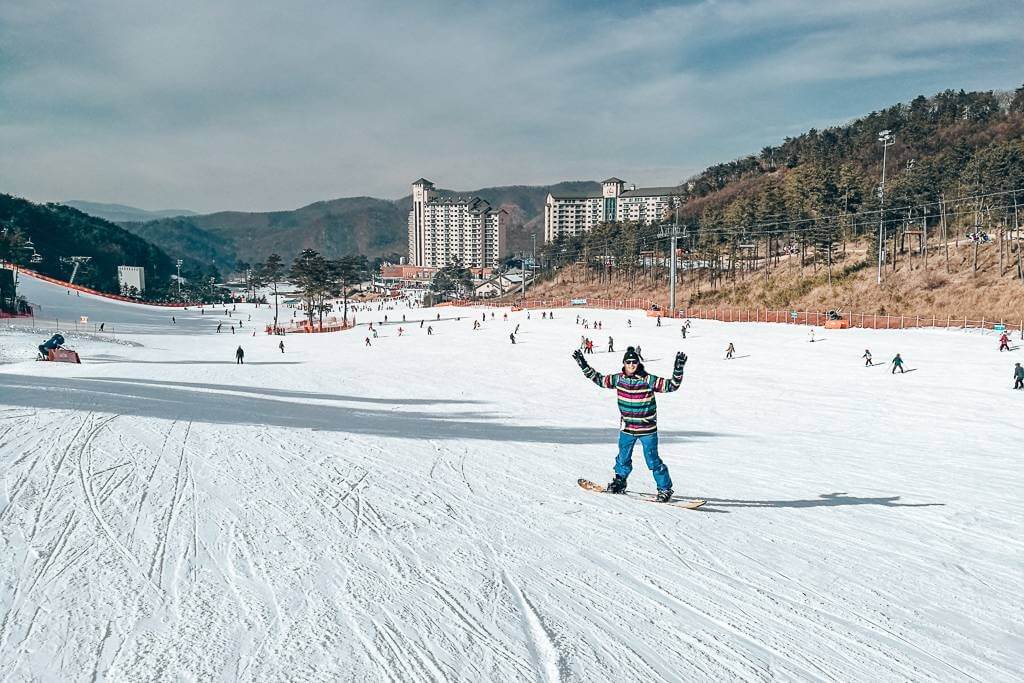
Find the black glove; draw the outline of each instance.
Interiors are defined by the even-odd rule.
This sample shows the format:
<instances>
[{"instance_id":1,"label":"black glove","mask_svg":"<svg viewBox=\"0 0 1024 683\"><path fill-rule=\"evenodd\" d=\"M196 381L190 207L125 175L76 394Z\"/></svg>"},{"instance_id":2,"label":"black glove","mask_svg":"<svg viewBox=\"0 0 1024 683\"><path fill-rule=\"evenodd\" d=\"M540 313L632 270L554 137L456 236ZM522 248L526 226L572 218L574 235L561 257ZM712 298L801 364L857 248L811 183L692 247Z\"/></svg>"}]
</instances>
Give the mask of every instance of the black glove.
<instances>
[{"instance_id":1,"label":"black glove","mask_svg":"<svg viewBox=\"0 0 1024 683\"><path fill-rule=\"evenodd\" d=\"M675 370L678 372L682 371L687 361L687 355L681 351L676 354L675 361Z\"/></svg>"},{"instance_id":2,"label":"black glove","mask_svg":"<svg viewBox=\"0 0 1024 683\"><path fill-rule=\"evenodd\" d=\"M577 362L581 369L585 369L589 366L581 350L577 349L572 355L573 359Z\"/></svg>"}]
</instances>

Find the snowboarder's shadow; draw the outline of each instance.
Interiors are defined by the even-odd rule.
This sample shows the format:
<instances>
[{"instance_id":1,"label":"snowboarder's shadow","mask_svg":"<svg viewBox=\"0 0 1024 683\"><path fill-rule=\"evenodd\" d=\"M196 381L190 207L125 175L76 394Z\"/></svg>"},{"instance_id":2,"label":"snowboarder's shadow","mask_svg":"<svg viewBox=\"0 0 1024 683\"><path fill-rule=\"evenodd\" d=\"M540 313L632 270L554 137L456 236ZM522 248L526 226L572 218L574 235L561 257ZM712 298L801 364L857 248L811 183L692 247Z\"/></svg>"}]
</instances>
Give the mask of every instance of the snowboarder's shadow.
<instances>
[{"instance_id":1,"label":"snowboarder's shadow","mask_svg":"<svg viewBox=\"0 0 1024 683\"><path fill-rule=\"evenodd\" d=\"M872 363L866 366L867 367L874 367L882 365L885 365L885 363L881 362L877 363Z\"/></svg>"},{"instance_id":2,"label":"snowboarder's shadow","mask_svg":"<svg viewBox=\"0 0 1024 683\"><path fill-rule=\"evenodd\" d=\"M912 369L908 369L901 371L903 372L894 372L890 374L905 374L913 372L917 370L917 368L910 368Z\"/></svg>"},{"instance_id":3,"label":"snowboarder's shadow","mask_svg":"<svg viewBox=\"0 0 1024 683\"><path fill-rule=\"evenodd\" d=\"M726 360L734 360L738 359L747 358L751 356L751 354L746 354L744 355L734 356L730 358L726 358Z\"/></svg>"},{"instance_id":4,"label":"snowboarder's shadow","mask_svg":"<svg viewBox=\"0 0 1024 683\"><path fill-rule=\"evenodd\" d=\"M945 506L945 503L899 503L901 496L863 497L848 496L846 492L825 493L814 499L772 500L719 499L697 495L682 495L678 497L682 498L707 500L707 504L696 510L706 512L730 512L730 510L724 510L715 508L800 508L846 506L859 505L875 505L885 507L904 507L913 508L924 507Z\"/></svg>"}]
</instances>

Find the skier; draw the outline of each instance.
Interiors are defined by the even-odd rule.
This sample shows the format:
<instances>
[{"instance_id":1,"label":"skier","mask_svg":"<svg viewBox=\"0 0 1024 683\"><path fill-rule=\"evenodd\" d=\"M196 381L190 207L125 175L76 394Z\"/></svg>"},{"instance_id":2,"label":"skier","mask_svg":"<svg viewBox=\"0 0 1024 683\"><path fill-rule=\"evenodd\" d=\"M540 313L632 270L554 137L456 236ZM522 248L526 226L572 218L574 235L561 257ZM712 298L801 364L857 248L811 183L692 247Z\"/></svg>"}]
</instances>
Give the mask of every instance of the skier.
<instances>
[{"instance_id":1,"label":"skier","mask_svg":"<svg viewBox=\"0 0 1024 683\"><path fill-rule=\"evenodd\" d=\"M869 349L865 349L865 351L862 357L865 361L865 368L873 365L872 359L872 355Z\"/></svg>"},{"instance_id":2,"label":"skier","mask_svg":"<svg viewBox=\"0 0 1024 683\"><path fill-rule=\"evenodd\" d=\"M608 352L613 354L614 350L613 338L609 336L608 341Z\"/></svg>"},{"instance_id":3,"label":"skier","mask_svg":"<svg viewBox=\"0 0 1024 683\"><path fill-rule=\"evenodd\" d=\"M366 347L370 347L371 346L370 337L366 337L365 340L365 345Z\"/></svg>"},{"instance_id":4,"label":"skier","mask_svg":"<svg viewBox=\"0 0 1024 683\"><path fill-rule=\"evenodd\" d=\"M1000 344L999 349L1000 353L1004 350L1008 351L1010 350L1009 343L1009 337L1007 333L1003 332L999 339Z\"/></svg>"},{"instance_id":5,"label":"skier","mask_svg":"<svg viewBox=\"0 0 1024 683\"><path fill-rule=\"evenodd\" d=\"M618 453L615 463L613 480L605 489L611 493L622 493L626 491L627 479L632 469L632 452L637 441L641 442L646 462L655 480L658 490L656 501L669 502L673 494L671 478L667 467L658 455L658 441L655 393L676 391L680 386L687 357L682 351L676 354L674 369L671 379L660 378L647 373L636 350L630 346L624 354L622 372L604 376L589 366L582 353L578 350L572 354L584 375L599 387L617 390L619 408L621 416L621 429L618 440Z\"/></svg>"},{"instance_id":6,"label":"skier","mask_svg":"<svg viewBox=\"0 0 1024 683\"><path fill-rule=\"evenodd\" d=\"M424 326L424 321L425 320L421 319L420 324L420 325L421 330Z\"/></svg>"},{"instance_id":7,"label":"skier","mask_svg":"<svg viewBox=\"0 0 1024 683\"><path fill-rule=\"evenodd\" d=\"M175 316L172 316L172 324L176 324L176 320Z\"/></svg>"},{"instance_id":8,"label":"skier","mask_svg":"<svg viewBox=\"0 0 1024 683\"><path fill-rule=\"evenodd\" d=\"M815 340L815 331L813 328L810 330L809 337L809 341L813 343Z\"/></svg>"},{"instance_id":9,"label":"skier","mask_svg":"<svg viewBox=\"0 0 1024 683\"><path fill-rule=\"evenodd\" d=\"M244 364L244 352L243 347L239 346L236 351L235 355L236 359L236 364Z\"/></svg>"},{"instance_id":10,"label":"skier","mask_svg":"<svg viewBox=\"0 0 1024 683\"><path fill-rule=\"evenodd\" d=\"M520 325L518 324L517 324L513 333L514 334L518 334L519 329Z\"/></svg>"},{"instance_id":11,"label":"skier","mask_svg":"<svg viewBox=\"0 0 1024 683\"><path fill-rule=\"evenodd\" d=\"M223 323L218 323L217 329L216 332L220 334L221 330Z\"/></svg>"},{"instance_id":12,"label":"skier","mask_svg":"<svg viewBox=\"0 0 1024 683\"><path fill-rule=\"evenodd\" d=\"M285 347L284 342L282 339L279 343L279 348L282 354L285 352Z\"/></svg>"},{"instance_id":13,"label":"skier","mask_svg":"<svg viewBox=\"0 0 1024 683\"><path fill-rule=\"evenodd\" d=\"M631 328L632 322L631 324L631 319L627 319L627 327Z\"/></svg>"},{"instance_id":14,"label":"skier","mask_svg":"<svg viewBox=\"0 0 1024 683\"><path fill-rule=\"evenodd\" d=\"M428 326L427 329L427 334L428 336L432 336L432 326Z\"/></svg>"},{"instance_id":15,"label":"skier","mask_svg":"<svg viewBox=\"0 0 1024 683\"><path fill-rule=\"evenodd\" d=\"M683 339L686 339L687 332L687 328L685 324L681 326L681 334Z\"/></svg>"},{"instance_id":16,"label":"skier","mask_svg":"<svg viewBox=\"0 0 1024 683\"><path fill-rule=\"evenodd\" d=\"M542 320L545 319L546 319L546 312L544 311L542 311Z\"/></svg>"},{"instance_id":17,"label":"skier","mask_svg":"<svg viewBox=\"0 0 1024 683\"><path fill-rule=\"evenodd\" d=\"M658 317L657 315L656 327L661 327L662 322L660 314Z\"/></svg>"},{"instance_id":18,"label":"skier","mask_svg":"<svg viewBox=\"0 0 1024 683\"><path fill-rule=\"evenodd\" d=\"M726 350L726 359L732 359L735 353L735 349L734 344L730 342Z\"/></svg>"},{"instance_id":19,"label":"skier","mask_svg":"<svg viewBox=\"0 0 1024 683\"><path fill-rule=\"evenodd\" d=\"M398 330L398 335L399 337L402 336L404 331L402 327L399 327Z\"/></svg>"},{"instance_id":20,"label":"skier","mask_svg":"<svg viewBox=\"0 0 1024 683\"><path fill-rule=\"evenodd\" d=\"M101 323L99 327L99 331L102 332L104 331L105 323Z\"/></svg>"},{"instance_id":21,"label":"skier","mask_svg":"<svg viewBox=\"0 0 1024 683\"><path fill-rule=\"evenodd\" d=\"M642 355L642 350L641 348L638 344L635 348L637 356L638 356L640 362L641 362L645 361Z\"/></svg>"},{"instance_id":22,"label":"skier","mask_svg":"<svg viewBox=\"0 0 1024 683\"><path fill-rule=\"evenodd\" d=\"M891 362L893 366L891 374L895 374L897 368L904 375L903 360L898 352Z\"/></svg>"},{"instance_id":23,"label":"skier","mask_svg":"<svg viewBox=\"0 0 1024 683\"><path fill-rule=\"evenodd\" d=\"M510 337L511 342L514 346L516 344L515 337L513 333L510 333L509 337Z\"/></svg>"},{"instance_id":24,"label":"skier","mask_svg":"<svg viewBox=\"0 0 1024 683\"><path fill-rule=\"evenodd\" d=\"M1014 378L1015 380L1014 389L1024 389L1024 367L1022 367L1020 362L1016 362L1014 370Z\"/></svg>"},{"instance_id":25,"label":"skier","mask_svg":"<svg viewBox=\"0 0 1024 683\"><path fill-rule=\"evenodd\" d=\"M235 328L232 324L231 329L232 334L235 334Z\"/></svg>"}]
</instances>

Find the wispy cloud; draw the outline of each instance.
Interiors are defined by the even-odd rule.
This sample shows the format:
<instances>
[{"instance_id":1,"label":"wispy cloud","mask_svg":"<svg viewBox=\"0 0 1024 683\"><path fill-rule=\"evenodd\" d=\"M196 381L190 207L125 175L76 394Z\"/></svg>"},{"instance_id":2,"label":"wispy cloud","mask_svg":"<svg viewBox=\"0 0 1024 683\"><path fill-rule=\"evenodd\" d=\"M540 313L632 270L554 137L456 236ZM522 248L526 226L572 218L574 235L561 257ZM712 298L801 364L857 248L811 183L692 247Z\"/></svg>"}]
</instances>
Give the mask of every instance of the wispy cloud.
<instances>
[{"instance_id":1,"label":"wispy cloud","mask_svg":"<svg viewBox=\"0 0 1024 683\"><path fill-rule=\"evenodd\" d=\"M808 0L603 3L523 2L495 6L466 2L419 3L306 0L270 7L233 0L164 4L126 0L83 3L52 0L8 0L0 5L0 189L42 200L82 197L149 207L184 206L197 210L285 208L324 198L362 194L396 197L406 193L408 181L422 175L456 188L617 175L642 183L674 183L706 165L752 151L822 121L837 121L944 87L1018 87L1021 76L1014 43L1024 12L1018 1L936 3L920 0L812 2Z\"/></svg>"}]
</instances>

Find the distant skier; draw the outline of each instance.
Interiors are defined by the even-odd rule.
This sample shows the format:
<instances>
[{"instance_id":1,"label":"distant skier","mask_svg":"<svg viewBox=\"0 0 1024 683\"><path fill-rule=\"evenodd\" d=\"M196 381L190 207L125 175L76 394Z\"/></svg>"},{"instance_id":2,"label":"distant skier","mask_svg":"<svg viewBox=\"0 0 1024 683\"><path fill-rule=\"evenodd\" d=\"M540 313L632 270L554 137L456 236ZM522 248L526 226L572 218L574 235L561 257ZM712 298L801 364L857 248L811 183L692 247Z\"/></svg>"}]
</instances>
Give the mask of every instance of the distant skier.
<instances>
[{"instance_id":1,"label":"distant skier","mask_svg":"<svg viewBox=\"0 0 1024 683\"><path fill-rule=\"evenodd\" d=\"M244 364L244 352L243 347L239 346L236 351L235 355L236 359L236 364Z\"/></svg>"},{"instance_id":2,"label":"distant skier","mask_svg":"<svg viewBox=\"0 0 1024 683\"><path fill-rule=\"evenodd\" d=\"M176 324L176 320L175 316L172 316L172 324Z\"/></svg>"},{"instance_id":3,"label":"distant skier","mask_svg":"<svg viewBox=\"0 0 1024 683\"><path fill-rule=\"evenodd\" d=\"M420 325L421 330L424 326L424 321L425 320L421 319L420 324Z\"/></svg>"},{"instance_id":4,"label":"distant skier","mask_svg":"<svg viewBox=\"0 0 1024 683\"><path fill-rule=\"evenodd\" d=\"M219 332L220 334L223 323L218 323L218 325L216 331L218 334Z\"/></svg>"},{"instance_id":5,"label":"distant skier","mask_svg":"<svg viewBox=\"0 0 1024 683\"><path fill-rule=\"evenodd\" d=\"M657 315L656 326L657 327L661 327L662 323L662 320L660 314L658 317Z\"/></svg>"},{"instance_id":6,"label":"distant skier","mask_svg":"<svg viewBox=\"0 0 1024 683\"><path fill-rule=\"evenodd\" d=\"M813 343L814 341L815 343L815 331L813 328L810 330L809 337L809 341Z\"/></svg>"},{"instance_id":7,"label":"distant skier","mask_svg":"<svg viewBox=\"0 0 1024 683\"><path fill-rule=\"evenodd\" d=\"M235 328L232 324L231 329L231 333L234 334L235 334Z\"/></svg>"},{"instance_id":8,"label":"distant skier","mask_svg":"<svg viewBox=\"0 0 1024 683\"><path fill-rule=\"evenodd\" d=\"M608 341L608 349L607 349L609 353L613 353L614 351L614 347L613 338L609 336Z\"/></svg>"},{"instance_id":9,"label":"distant skier","mask_svg":"<svg viewBox=\"0 0 1024 683\"><path fill-rule=\"evenodd\" d=\"M631 328L632 325L631 320L632 319L627 319L627 327Z\"/></svg>"},{"instance_id":10,"label":"distant skier","mask_svg":"<svg viewBox=\"0 0 1024 683\"><path fill-rule=\"evenodd\" d=\"M732 359L735 353L735 349L734 344L730 341L726 350L726 354L725 359Z\"/></svg>"},{"instance_id":11,"label":"distant skier","mask_svg":"<svg viewBox=\"0 0 1024 683\"><path fill-rule=\"evenodd\" d=\"M518 333L520 326L521 325L517 324L514 330L513 334L518 334Z\"/></svg>"},{"instance_id":12,"label":"distant skier","mask_svg":"<svg viewBox=\"0 0 1024 683\"><path fill-rule=\"evenodd\" d=\"M366 337L365 340L365 345L366 347L370 347L371 346L370 337Z\"/></svg>"},{"instance_id":13,"label":"distant skier","mask_svg":"<svg viewBox=\"0 0 1024 683\"><path fill-rule=\"evenodd\" d=\"M547 316L545 311L542 311L542 321L544 318L545 320Z\"/></svg>"},{"instance_id":14,"label":"distant skier","mask_svg":"<svg viewBox=\"0 0 1024 683\"><path fill-rule=\"evenodd\" d=\"M99 327L99 332L103 332L105 327L105 323L101 323Z\"/></svg>"},{"instance_id":15,"label":"distant skier","mask_svg":"<svg viewBox=\"0 0 1024 683\"><path fill-rule=\"evenodd\" d=\"M513 333L509 333L511 334L509 336L512 344L515 345L516 343L515 337Z\"/></svg>"},{"instance_id":16,"label":"distant skier","mask_svg":"<svg viewBox=\"0 0 1024 683\"><path fill-rule=\"evenodd\" d=\"M645 360L642 354L642 349L638 344L635 348L636 353L641 364Z\"/></svg>"},{"instance_id":17,"label":"distant skier","mask_svg":"<svg viewBox=\"0 0 1024 683\"><path fill-rule=\"evenodd\" d=\"M1024 389L1024 367L1022 367L1020 362L1016 362L1014 370L1014 381L1015 379L1014 389Z\"/></svg>"},{"instance_id":18,"label":"distant skier","mask_svg":"<svg viewBox=\"0 0 1024 683\"><path fill-rule=\"evenodd\" d=\"M585 376L601 388L617 389L619 410L621 415L621 429L618 440L618 452L614 468L614 477L606 490L611 493L625 493L628 477L632 470L632 453L637 440L641 443L647 465L651 471L658 489L657 502L669 502L672 496L672 481L667 467L658 455L658 441L655 393L675 392L680 386L687 357L682 351L676 354L674 369L671 379L660 378L647 373L636 350L630 346L624 354L622 372L604 376L589 366L580 350L574 352L573 356Z\"/></svg>"},{"instance_id":19,"label":"distant skier","mask_svg":"<svg viewBox=\"0 0 1024 683\"><path fill-rule=\"evenodd\" d=\"M1007 333L1003 332L999 339L1000 344L999 349L1000 353L1004 350L1008 351L1010 350L1009 343L1009 337Z\"/></svg>"},{"instance_id":20,"label":"distant skier","mask_svg":"<svg viewBox=\"0 0 1024 683\"><path fill-rule=\"evenodd\" d=\"M282 339L279 343L279 348L281 353L284 354L285 352L285 347L284 342Z\"/></svg>"},{"instance_id":21,"label":"distant skier","mask_svg":"<svg viewBox=\"0 0 1024 683\"><path fill-rule=\"evenodd\" d=\"M865 361L865 367L873 366L872 355L869 349L865 349L865 351L862 357Z\"/></svg>"},{"instance_id":22,"label":"distant skier","mask_svg":"<svg viewBox=\"0 0 1024 683\"><path fill-rule=\"evenodd\" d=\"M905 371L903 367L904 362L899 353L897 353L891 362L893 367L891 374L895 374L896 370L899 369L900 373L904 374Z\"/></svg>"},{"instance_id":23,"label":"distant skier","mask_svg":"<svg viewBox=\"0 0 1024 683\"><path fill-rule=\"evenodd\" d=\"M685 324L681 326L681 335L683 339L686 339L687 333L687 327Z\"/></svg>"},{"instance_id":24,"label":"distant skier","mask_svg":"<svg viewBox=\"0 0 1024 683\"><path fill-rule=\"evenodd\" d=\"M428 336L432 336L433 332L432 331L432 326L428 326L427 329L427 334Z\"/></svg>"}]
</instances>

